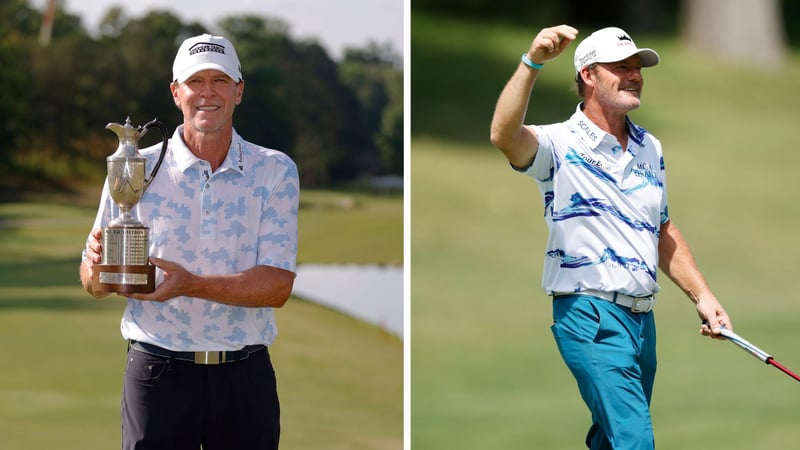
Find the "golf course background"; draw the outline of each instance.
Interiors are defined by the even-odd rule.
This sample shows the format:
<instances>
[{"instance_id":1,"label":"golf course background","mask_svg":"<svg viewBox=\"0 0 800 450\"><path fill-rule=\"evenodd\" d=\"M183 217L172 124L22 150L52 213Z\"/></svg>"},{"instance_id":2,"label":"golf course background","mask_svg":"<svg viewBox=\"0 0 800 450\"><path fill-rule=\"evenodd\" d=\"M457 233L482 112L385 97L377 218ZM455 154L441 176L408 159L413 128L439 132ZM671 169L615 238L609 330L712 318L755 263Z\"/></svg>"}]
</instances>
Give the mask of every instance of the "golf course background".
<instances>
[{"instance_id":1,"label":"golf course background","mask_svg":"<svg viewBox=\"0 0 800 450\"><path fill-rule=\"evenodd\" d=\"M0 408L0 450L60 449L105 450L120 447L119 409L126 347L118 328L125 300L113 295L98 301L84 293L78 277L79 256L94 218L100 185L84 195L41 195L30 198L20 191L18 200L0 204ZM281 449L343 449L400 450L403 445L403 342L375 327L314 304L292 297L284 307L276 311L280 335L270 350L277 376L282 413ZM301 195L299 263L403 264L402 199L400 195L370 195L352 192L302 191Z\"/></svg>"},{"instance_id":2,"label":"golf course background","mask_svg":"<svg viewBox=\"0 0 800 450\"><path fill-rule=\"evenodd\" d=\"M572 377L559 356L549 328L552 322L550 300L539 287L546 234L541 199L534 181L511 170L501 153L489 143L489 126L498 94L519 63L519 57L545 23L526 28L412 12L411 31L412 136L411 153L411 443L414 450L460 449L580 449L591 420ZM796 181L800 160L797 143L800 58L793 52L786 68L762 73L757 68L716 63L688 50L675 39L634 36L638 45L655 48L663 58L657 67L644 69L643 107L631 114L633 120L655 134L662 141L668 173L671 217L685 235L704 274L731 316L736 331L791 369L800 371L800 293L796 287L800 256L800 187ZM660 272L661 291L657 310L659 364L652 409L658 449L715 449L800 448L800 397L794 380L748 355L730 343L700 337L699 320L690 301ZM566 119L577 105L571 47L559 60L548 62L537 79L527 123L551 123Z\"/></svg>"}]
</instances>

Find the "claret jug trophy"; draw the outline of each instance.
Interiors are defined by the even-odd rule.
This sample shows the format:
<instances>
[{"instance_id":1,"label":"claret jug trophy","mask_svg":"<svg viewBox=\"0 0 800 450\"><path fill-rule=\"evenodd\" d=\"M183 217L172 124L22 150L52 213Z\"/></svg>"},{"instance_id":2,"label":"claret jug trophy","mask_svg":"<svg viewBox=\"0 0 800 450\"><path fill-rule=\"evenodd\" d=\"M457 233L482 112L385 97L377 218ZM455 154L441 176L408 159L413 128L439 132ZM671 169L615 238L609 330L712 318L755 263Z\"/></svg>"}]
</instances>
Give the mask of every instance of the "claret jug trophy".
<instances>
[{"instance_id":1,"label":"claret jug trophy","mask_svg":"<svg viewBox=\"0 0 800 450\"><path fill-rule=\"evenodd\" d=\"M136 293L147 293L155 290L155 266L149 263L149 230L136 217L133 209L155 177L162 162L168 146L168 133L165 125L155 119L141 127L132 127L129 117L125 124L109 123L106 128L116 133L119 139L119 145L115 152L107 158L107 176L109 195L120 209L121 215L102 228L102 262L94 265L93 287L96 292L112 292L121 294ZM138 152L138 141L153 126L160 130L163 140L160 155L149 176L145 177L147 159Z\"/></svg>"}]
</instances>

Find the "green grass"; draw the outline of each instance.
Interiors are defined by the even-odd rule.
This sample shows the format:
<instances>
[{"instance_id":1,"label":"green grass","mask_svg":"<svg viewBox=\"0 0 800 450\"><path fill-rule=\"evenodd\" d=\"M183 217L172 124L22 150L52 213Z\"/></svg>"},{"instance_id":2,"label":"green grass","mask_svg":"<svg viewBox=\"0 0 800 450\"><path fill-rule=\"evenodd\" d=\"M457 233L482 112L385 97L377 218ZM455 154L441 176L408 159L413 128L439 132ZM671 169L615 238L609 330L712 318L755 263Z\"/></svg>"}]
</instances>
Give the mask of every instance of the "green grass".
<instances>
[{"instance_id":1,"label":"green grass","mask_svg":"<svg viewBox=\"0 0 800 450\"><path fill-rule=\"evenodd\" d=\"M534 181L512 171L500 152L488 142L488 129L496 98L541 24L525 30L416 14L412 15L412 64L413 107L411 165L411 300L411 443L413 449L568 449L581 448L590 419L574 381L558 355L550 330L551 306L540 286L546 231L542 218L542 201ZM794 271L800 262L794 234L800 224L800 187L793 182L800 160L793 137L800 63L795 55L781 72L761 73L706 61L673 41L643 37L636 43L658 49L663 64L645 71L644 106L631 116L662 140L668 170L671 217L685 234L709 282L726 307L738 331L791 368L800 371L800 353L796 345L800 303L796 301ZM659 368L652 408L658 449L744 449L800 446L795 381L728 344L699 337L699 321L690 302L661 274L662 293L657 307ZM570 56L549 63L539 78L529 114L531 124L565 120L579 101L572 91Z\"/></svg>"},{"instance_id":2,"label":"green grass","mask_svg":"<svg viewBox=\"0 0 800 450\"><path fill-rule=\"evenodd\" d=\"M0 355L4 371L0 371L0 447L4 450L57 448L83 450L118 448L120 440L119 405L125 358L125 344L118 331L124 301L116 296L96 301L83 292L76 272L84 239L93 221L96 196L85 199L60 198L19 203L0 203ZM271 351L277 374L282 411L282 449L401 449L403 440L403 343L375 327L293 297L277 314L280 335ZM397 235L402 225L402 199L326 192L301 193L300 235L310 242L301 242L300 253L305 262L383 263L402 260L402 239ZM379 230L368 230L373 245L363 249L352 232L366 225L380 224ZM329 198L354 197L357 202L344 202L346 207L321 207ZM323 245L327 239L337 242L335 255L309 247Z\"/></svg>"},{"instance_id":3,"label":"green grass","mask_svg":"<svg viewBox=\"0 0 800 450\"><path fill-rule=\"evenodd\" d=\"M336 264L341 263L354 263L358 264L373 263L403 265L403 240L402 197L395 195L370 195L362 193L325 191L304 191L301 201L300 248L298 258L298 264L307 262Z\"/></svg>"}]
</instances>

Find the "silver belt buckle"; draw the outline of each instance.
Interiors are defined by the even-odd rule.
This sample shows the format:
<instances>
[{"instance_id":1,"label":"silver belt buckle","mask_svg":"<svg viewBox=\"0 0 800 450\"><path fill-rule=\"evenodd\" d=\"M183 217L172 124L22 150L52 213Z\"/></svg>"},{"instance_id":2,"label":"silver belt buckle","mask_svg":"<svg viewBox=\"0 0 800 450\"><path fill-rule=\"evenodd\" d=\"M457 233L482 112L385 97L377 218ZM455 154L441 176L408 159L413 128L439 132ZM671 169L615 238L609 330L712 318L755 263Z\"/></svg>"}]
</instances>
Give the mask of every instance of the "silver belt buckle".
<instances>
[{"instance_id":1,"label":"silver belt buckle","mask_svg":"<svg viewBox=\"0 0 800 450\"><path fill-rule=\"evenodd\" d=\"M653 296L648 297L634 297L631 305L630 310L635 313L645 313L651 311L655 300Z\"/></svg>"},{"instance_id":2,"label":"silver belt buckle","mask_svg":"<svg viewBox=\"0 0 800 450\"><path fill-rule=\"evenodd\" d=\"M220 353L225 353L217 351L206 351L204 352L195 352L195 364L206 365L216 365L220 364ZM223 357L223 363L224 361L224 355Z\"/></svg>"}]
</instances>

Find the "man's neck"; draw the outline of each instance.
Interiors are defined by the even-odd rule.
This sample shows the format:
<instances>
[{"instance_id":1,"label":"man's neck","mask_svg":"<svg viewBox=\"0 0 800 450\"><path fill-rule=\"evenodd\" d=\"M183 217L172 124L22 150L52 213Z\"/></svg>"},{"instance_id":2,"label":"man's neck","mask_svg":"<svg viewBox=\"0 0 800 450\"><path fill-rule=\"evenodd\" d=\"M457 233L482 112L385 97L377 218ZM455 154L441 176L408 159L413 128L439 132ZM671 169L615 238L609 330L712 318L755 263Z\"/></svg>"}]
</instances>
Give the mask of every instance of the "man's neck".
<instances>
[{"instance_id":1,"label":"man's neck","mask_svg":"<svg viewBox=\"0 0 800 450\"><path fill-rule=\"evenodd\" d=\"M191 128L190 125L184 124L182 138L186 146L195 156L208 162L214 172L221 166L227 156L232 140L232 128L229 127L219 131L210 133L205 133Z\"/></svg>"},{"instance_id":2,"label":"man's neck","mask_svg":"<svg viewBox=\"0 0 800 450\"><path fill-rule=\"evenodd\" d=\"M624 152L627 147L628 138L627 129L627 114L624 112L619 112L609 111L601 108L597 103L592 102L584 105L583 111L587 118L604 131L616 137Z\"/></svg>"}]
</instances>

